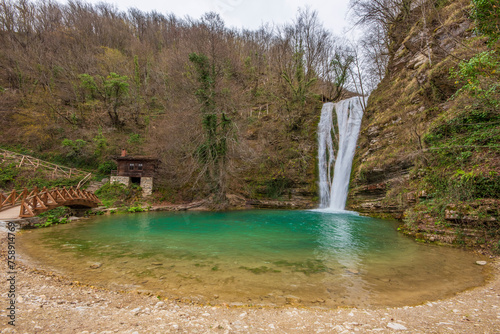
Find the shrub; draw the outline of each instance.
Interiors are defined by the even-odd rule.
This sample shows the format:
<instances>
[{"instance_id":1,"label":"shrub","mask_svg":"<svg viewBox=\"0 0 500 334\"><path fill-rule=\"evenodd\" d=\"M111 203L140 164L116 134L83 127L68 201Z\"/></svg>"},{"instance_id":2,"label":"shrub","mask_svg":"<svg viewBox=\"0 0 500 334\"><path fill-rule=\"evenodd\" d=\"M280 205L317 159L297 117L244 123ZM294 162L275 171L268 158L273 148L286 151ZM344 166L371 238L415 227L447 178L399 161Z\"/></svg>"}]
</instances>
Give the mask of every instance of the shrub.
<instances>
[{"instance_id":1,"label":"shrub","mask_svg":"<svg viewBox=\"0 0 500 334\"><path fill-rule=\"evenodd\" d=\"M276 178L272 178L272 179L265 182L266 188L266 193L268 197L273 198L277 198L283 195L286 189L287 189L292 186L293 182L289 179L284 177L278 177Z\"/></svg>"},{"instance_id":2,"label":"shrub","mask_svg":"<svg viewBox=\"0 0 500 334\"><path fill-rule=\"evenodd\" d=\"M113 161L108 161L101 163L98 167L98 171L100 174L107 175L111 174L111 171L117 169L117 164Z\"/></svg>"},{"instance_id":3,"label":"shrub","mask_svg":"<svg viewBox=\"0 0 500 334\"><path fill-rule=\"evenodd\" d=\"M0 169L0 187L3 188L7 186L8 184L13 182L16 178L19 175L20 171L16 166L17 165L13 163L6 166L1 166Z\"/></svg>"},{"instance_id":4,"label":"shrub","mask_svg":"<svg viewBox=\"0 0 500 334\"><path fill-rule=\"evenodd\" d=\"M147 211L147 209L145 208L140 207L142 206L133 206L135 207L131 207L126 210L131 213L142 212Z\"/></svg>"},{"instance_id":5,"label":"shrub","mask_svg":"<svg viewBox=\"0 0 500 334\"><path fill-rule=\"evenodd\" d=\"M494 41L500 38L500 6L497 0L472 0L473 7L472 10L472 15L471 15L475 22L477 32L485 35L489 37Z\"/></svg>"},{"instance_id":6,"label":"shrub","mask_svg":"<svg viewBox=\"0 0 500 334\"><path fill-rule=\"evenodd\" d=\"M114 183L108 183L96 191L95 195L96 194L104 205L109 207L120 201L131 203L133 203L142 199L142 188L139 186L133 184L128 187L120 183L112 182Z\"/></svg>"}]
</instances>

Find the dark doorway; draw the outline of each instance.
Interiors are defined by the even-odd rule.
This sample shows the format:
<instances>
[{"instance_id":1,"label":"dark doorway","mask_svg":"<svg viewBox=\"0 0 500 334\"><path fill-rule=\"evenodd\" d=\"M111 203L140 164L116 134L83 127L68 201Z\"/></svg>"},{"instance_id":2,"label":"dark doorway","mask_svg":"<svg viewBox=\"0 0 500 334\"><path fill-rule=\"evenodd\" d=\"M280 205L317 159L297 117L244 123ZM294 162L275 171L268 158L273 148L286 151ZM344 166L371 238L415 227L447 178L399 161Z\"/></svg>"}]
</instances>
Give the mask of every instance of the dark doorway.
<instances>
[{"instance_id":1,"label":"dark doorway","mask_svg":"<svg viewBox=\"0 0 500 334\"><path fill-rule=\"evenodd\" d=\"M141 181L141 178L139 177L132 177L130 178L131 182L131 183L135 184L140 185Z\"/></svg>"}]
</instances>

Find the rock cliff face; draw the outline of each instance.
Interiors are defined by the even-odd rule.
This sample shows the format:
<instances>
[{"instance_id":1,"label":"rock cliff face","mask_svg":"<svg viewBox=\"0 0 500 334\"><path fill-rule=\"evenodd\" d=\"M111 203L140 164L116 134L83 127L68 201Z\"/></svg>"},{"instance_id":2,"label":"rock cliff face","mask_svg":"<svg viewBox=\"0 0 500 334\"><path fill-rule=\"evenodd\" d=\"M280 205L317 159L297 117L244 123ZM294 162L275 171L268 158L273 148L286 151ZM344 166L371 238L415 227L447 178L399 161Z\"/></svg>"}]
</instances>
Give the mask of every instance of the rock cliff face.
<instances>
[{"instance_id":1,"label":"rock cliff face","mask_svg":"<svg viewBox=\"0 0 500 334\"><path fill-rule=\"evenodd\" d=\"M433 121L450 107L448 99L456 89L449 78L449 69L452 62L452 54L462 42L471 36L471 22L464 14L465 1L457 1L426 16L427 27L424 28L422 13L417 9L409 22L400 22L400 26L395 28L392 37L392 48L386 76L370 97L359 141L350 201L351 207L360 211L401 213L426 194L411 192L408 186L412 177L419 177L410 174L420 162L422 152L425 148L423 144L423 136Z\"/></svg>"},{"instance_id":2,"label":"rock cliff face","mask_svg":"<svg viewBox=\"0 0 500 334\"><path fill-rule=\"evenodd\" d=\"M489 107L476 97L460 94L461 83L450 77L450 70L484 51L498 48L498 42L493 46L474 32L474 22L469 18L470 0L447 1L441 6L425 12L416 7L411 18L394 26L391 35L390 59L385 77L370 97L364 119L354 163L349 202L350 208L360 212L390 214L405 221L407 232L421 239L436 241L469 243L467 238L489 244L489 248L500 248L498 244L499 188L500 160L497 149L498 143L498 127L490 124L498 124L498 108ZM496 103L499 99L498 91L494 91Z\"/></svg>"}]
</instances>

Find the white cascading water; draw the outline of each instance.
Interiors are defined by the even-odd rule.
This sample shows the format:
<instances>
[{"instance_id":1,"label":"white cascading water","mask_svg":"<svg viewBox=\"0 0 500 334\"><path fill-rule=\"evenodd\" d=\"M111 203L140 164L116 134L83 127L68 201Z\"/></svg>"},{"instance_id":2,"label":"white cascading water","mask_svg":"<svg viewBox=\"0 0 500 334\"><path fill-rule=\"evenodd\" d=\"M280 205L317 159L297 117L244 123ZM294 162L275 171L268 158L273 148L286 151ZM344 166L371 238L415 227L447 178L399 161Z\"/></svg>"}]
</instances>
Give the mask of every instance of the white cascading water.
<instances>
[{"instance_id":1,"label":"white cascading water","mask_svg":"<svg viewBox=\"0 0 500 334\"><path fill-rule=\"evenodd\" d=\"M332 131L334 131L332 116L332 112L334 107L334 103L325 103L322 108L320 120L318 127L318 155L319 177L319 188L320 208L325 208L329 207L330 201L330 188L332 181L332 174L331 170L335 157L333 148Z\"/></svg>"},{"instance_id":2,"label":"white cascading water","mask_svg":"<svg viewBox=\"0 0 500 334\"><path fill-rule=\"evenodd\" d=\"M355 153L356 145L361 125L363 113L363 106L366 102L367 98L359 97L354 97L335 103L325 103L323 106L320 121L318 127L318 156L319 178L320 202L320 208L334 210L344 210L347 198L352 162ZM334 156L333 141L333 137L336 137L332 114L334 108L337 116L338 134L338 151L336 157ZM334 163L333 180L331 171Z\"/></svg>"}]
</instances>

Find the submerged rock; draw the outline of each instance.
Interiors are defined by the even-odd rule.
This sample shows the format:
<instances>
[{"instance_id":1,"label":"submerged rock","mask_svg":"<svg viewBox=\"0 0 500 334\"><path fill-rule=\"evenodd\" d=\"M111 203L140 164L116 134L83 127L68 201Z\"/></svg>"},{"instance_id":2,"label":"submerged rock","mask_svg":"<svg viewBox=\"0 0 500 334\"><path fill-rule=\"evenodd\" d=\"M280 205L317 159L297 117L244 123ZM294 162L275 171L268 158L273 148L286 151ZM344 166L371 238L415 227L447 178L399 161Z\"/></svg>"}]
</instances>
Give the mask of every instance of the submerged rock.
<instances>
[{"instance_id":1,"label":"submerged rock","mask_svg":"<svg viewBox=\"0 0 500 334\"><path fill-rule=\"evenodd\" d=\"M298 297L291 295L287 295L286 297L285 295L286 302L287 304L294 305L299 305L301 303L301 299Z\"/></svg>"},{"instance_id":2,"label":"submerged rock","mask_svg":"<svg viewBox=\"0 0 500 334\"><path fill-rule=\"evenodd\" d=\"M102 263L94 263L90 265L90 268L93 269L97 269L101 267L102 265Z\"/></svg>"}]
</instances>

